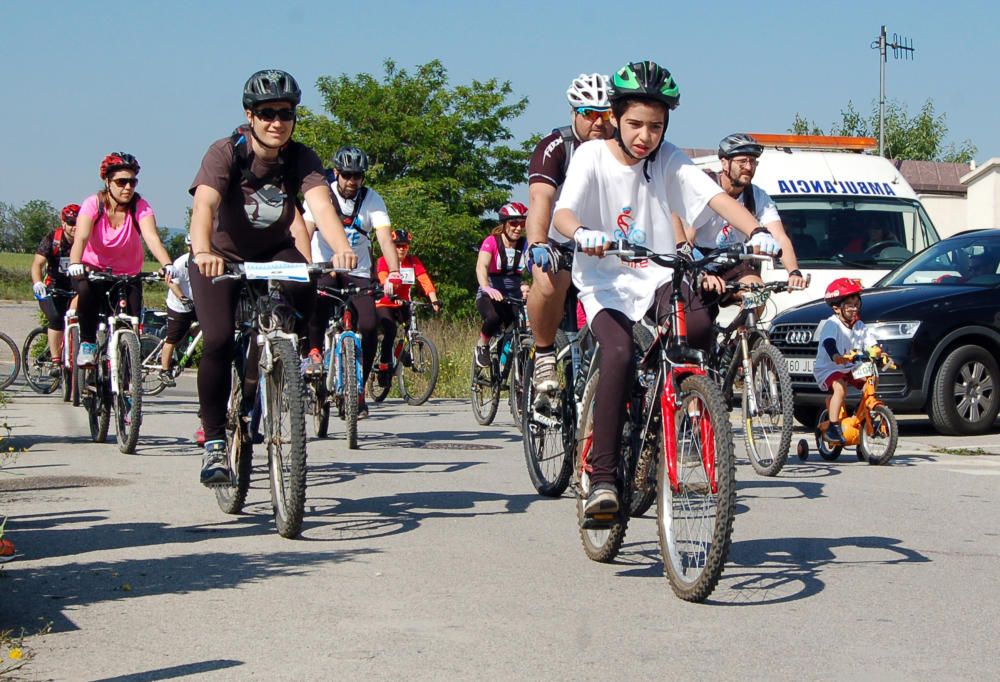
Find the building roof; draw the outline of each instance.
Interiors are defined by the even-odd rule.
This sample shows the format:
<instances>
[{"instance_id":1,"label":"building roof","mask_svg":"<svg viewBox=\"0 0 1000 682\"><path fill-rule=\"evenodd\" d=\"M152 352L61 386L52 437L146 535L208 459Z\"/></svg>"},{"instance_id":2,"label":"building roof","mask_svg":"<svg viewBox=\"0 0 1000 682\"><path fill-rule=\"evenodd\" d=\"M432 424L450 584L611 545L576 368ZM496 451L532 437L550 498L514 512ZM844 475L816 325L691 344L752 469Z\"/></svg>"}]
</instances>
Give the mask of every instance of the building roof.
<instances>
[{"instance_id":1,"label":"building roof","mask_svg":"<svg viewBox=\"0 0 1000 682\"><path fill-rule=\"evenodd\" d=\"M896 160L892 162L917 193L933 193L950 194L966 196L968 187L961 182L962 177L970 171L970 165L966 163L951 163L928 161L906 160Z\"/></svg>"}]
</instances>

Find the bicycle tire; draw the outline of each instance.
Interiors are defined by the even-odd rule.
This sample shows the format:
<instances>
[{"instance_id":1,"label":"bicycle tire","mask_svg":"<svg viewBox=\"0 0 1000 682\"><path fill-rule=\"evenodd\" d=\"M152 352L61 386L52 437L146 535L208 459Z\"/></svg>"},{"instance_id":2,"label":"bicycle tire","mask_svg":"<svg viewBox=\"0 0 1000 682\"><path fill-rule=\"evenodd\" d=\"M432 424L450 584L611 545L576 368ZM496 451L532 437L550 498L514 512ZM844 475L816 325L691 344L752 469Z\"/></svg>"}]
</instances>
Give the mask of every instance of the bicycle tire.
<instances>
[{"instance_id":1,"label":"bicycle tire","mask_svg":"<svg viewBox=\"0 0 1000 682\"><path fill-rule=\"evenodd\" d=\"M836 461L840 456L843 449L843 445L831 445L823 438L822 433L817 426L815 433L815 438L818 451L822 459L829 462ZM821 423L828 420L828 410L824 409L820 413L817 424Z\"/></svg>"},{"instance_id":2,"label":"bicycle tire","mask_svg":"<svg viewBox=\"0 0 1000 682\"><path fill-rule=\"evenodd\" d=\"M66 352L63 370L63 400L71 402L73 406L78 407L80 403L79 376L76 370L76 360L79 347L79 328L76 324L68 326L63 342L68 345Z\"/></svg>"},{"instance_id":3,"label":"bicycle tire","mask_svg":"<svg viewBox=\"0 0 1000 682\"><path fill-rule=\"evenodd\" d=\"M751 377L744 381L742 408L744 435L748 457L753 468L760 475L770 477L776 476L784 466L789 455L793 426L793 389L785 358L777 348L768 343L761 343L751 353ZM750 404L751 391L755 401L755 413L751 414Z\"/></svg>"},{"instance_id":4,"label":"bicycle tire","mask_svg":"<svg viewBox=\"0 0 1000 682\"><path fill-rule=\"evenodd\" d=\"M144 395L155 396L163 392L166 386L159 374L161 365L160 356L164 342L163 338L150 334L143 334L140 339L140 353L142 357L142 385Z\"/></svg>"},{"instance_id":5,"label":"bicycle tire","mask_svg":"<svg viewBox=\"0 0 1000 682\"><path fill-rule=\"evenodd\" d=\"M32 330L26 338L21 350L21 370L27 383L34 392L44 395L51 394L59 388L62 375L60 366L58 374L52 375L54 366L48 344L48 327L40 326Z\"/></svg>"},{"instance_id":6,"label":"bicycle tire","mask_svg":"<svg viewBox=\"0 0 1000 682\"><path fill-rule=\"evenodd\" d=\"M630 499L627 486L619 491L619 509L610 521L596 525L584 515L585 503L590 492L589 477L584 466L585 456L592 446L594 410L599 374L599 370L594 372L587 384L581 404L582 414L580 429L577 437L576 466L578 493L576 502L578 523L582 546L589 559L604 563L612 562L620 551L626 535L629 517L627 511L630 505ZM623 443L631 435L627 417L626 426L623 432ZM628 477L620 481L630 481Z\"/></svg>"},{"instance_id":7,"label":"bicycle tire","mask_svg":"<svg viewBox=\"0 0 1000 682\"><path fill-rule=\"evenodd\" d=\"M88 414L88 420L91 437L93 442L100 443L106 442L110 423L110 399L105 373L99 365L89 367L77 367L78 384L81 400ZM98 363L106 363L104 357L98 357Z\"/></svg>"},{"instance_id":8,"label":"bicycle tire","mask_svg":"<svg viewBox=\"0 0 1000 682\"><path fill-rule=\"evenodd\" d=\"M343 389L343 401L345 428L345 435L349 449L358 449L358 435L359 389L357 376L359 360L357 356L357 347L352 337L342 337L343 378L344 382Z\"/></svg>"},{"instance_id":9,"label":"bicycle tire","mask_svg":"<svg viewBox=\"0 0 1000 682\"><path fill-rule=\"evenodd\" d=\"M540 422L534 407L535 393L532 380L534 369L534 354L530 357L525 371L523 448L527 468L531 482L538 494L548 497L560 497L565 491L572 477L576 442L574 431L576 425L572 375L572 356L566 352L556 370L560 381L558 410L549 412L555 423ZM568 343L565 334L560 330L557 335L555 344L557 358Z\"/></svg>"},{"instance_id":10,"label":"bicycle tire","mask_svg":"<svg viewBox=\"0 0 1000 682\"><path fill-rule=\"evenodd\" d=\"M329 430L330 409L330 405L323 376L313 381L307 382L307 390L310 396L311 408L315 430L317 438L326 438Z\"/></svg>"},{"instance_id":11,"label":"bicycle tire","mask_svg":"<svg viewBox=\"0 0 1000 682\"><path fill-rule=\"evenodd\" d=\"M297 354L291 341L285 338L275 338L270 341L271 367L268 372L261 369L266 386L267 412L265 428L265 442L267 447L272 505L278 533L284 538L294 538L300 534L305 505L306 475L306 446L304 404L304 392Z\"/></svg>"},{"instance_id":12,"label":"bicycle tire","mask_svg":"<svg viewBox=\"0 0 1000 682\"><path fill-rule=\"evenodd\" d=\"M248 431L248 423L243 412L244 386L237 363L243 362L239 354L231 366L231 387L226 416L226 447L230 471L235 472L235 485L223 486L213 486L217 502L221 510L227 514L238 514L242 512L250 485L252 466L252 444Z\"/></svg>"},{"instance_id":13,"label":"bicycle tire","mask_svg":"<svg viewBox=\"0 0 1000 682\"><path fill-rule=\"evenodd\" d=\"M377 336L377 342L375 347L374 356L377 360L371 370L368 377L365 389L366 398L372 399L375 403L379 403L383 402L391 391L392 385L393 374L398 375L398 366L394 366L384 385L380 385L378 381L379 372L378 368L380 361L383 342L384 338L381 332L376 332Z\"/></svg>"},{"instance_id":14,"label":"bicycle tire","mask_svg":"<svg viewBox=\"0 0 1000 682\"><path fill-rule=\"evenodd\" d=\"M120 452L124 454L134 454L137 445L142 419L142 372L139 340L134 332L124 331L118 337L117 365L118 379L118 392L115 398L116 428L116 436Z\"/></svg>"},{"instance_id":15,"label":"bicycle tire","mask_svg":"<svg viewBox=\"0 0 1000 682\"><path fill-rule=\"evenodd\" d=\"M493 352L494 346L491 342L490 349L491 363L489 367L479 367L475 360L475 349L473 349L470 389L471 404L474 416L480 425L486 426L492 424L498 409L500 397L500 384Z\"/></svg>"},{"instance_id":16,"label":"bicycle tire","mask_svg":"<svg viewBox=\"0 0 1000 682\"><path fill-rule=\"evenodd\" d=\"M675 595L687 601L701 602L711 594L722 575L731 541L736 505L735 457L732 430L724 397L718 385L704 375L689 375L682 380L675 422L678 490L674 490L667 475L667 467L661 461L657 476L657 516L658 538L666 576ZM714 458L714 481L709 478L705 458ZM713 447L706 455L704 448L706 436ZM700 417L689 416L693 410L699 410Z\"/></svg>"},{"instance_id":17,"label":"bicycle tire","mask_svg":"<svg viewBox=\"0 0 1000 682\"><path fill-rule=\"evenodd\" d=\"M15 343L7 334L0 332L0 390L6 389L14 383L20 370L20 354Z\"/></svg>"},{"instance_id":18,"label":"bicycle tire","mask_svg":"<svg viewBox=\"0 0 1000 682\"><path fill-rule=\"evenodd\" d=\"M529 349L521 347L517 350L516 354L512 353L508 393L508 401L512 420L519 432L523 434L523 401L526 365L528 361Z\"/></svg>"},{"instance_id":19,"label":"bicycle tire","mask_svg":"<svg viewBox=\"0 0 1000 682\"><path fill-rule=\"evenodd\" d=\"M409 406L419 406L426 402L432 395L439 377L440 365L439 353L433 341L419 333L414 333L409 348L410 361L408 366L404 363L400 363L397 367L397 380L400 393Z\"/></svg>"},{"instance_id":20,"label":"bicycle tire","mask_svg":"<svg viewBox=\"0 0 1000 682\"><path fill-rule=\"evenodd\" d=\"M884 465L889 463L893 456L898 442L898 425L891 409L884 405L877 405L871 409L869 418L872 434L868 434L868 428L862 428L860 436L859 449L869 465ZM884 443L881 454L877 454L873 448L876 432L883 437Z\"/></svg>"}]
</instances>

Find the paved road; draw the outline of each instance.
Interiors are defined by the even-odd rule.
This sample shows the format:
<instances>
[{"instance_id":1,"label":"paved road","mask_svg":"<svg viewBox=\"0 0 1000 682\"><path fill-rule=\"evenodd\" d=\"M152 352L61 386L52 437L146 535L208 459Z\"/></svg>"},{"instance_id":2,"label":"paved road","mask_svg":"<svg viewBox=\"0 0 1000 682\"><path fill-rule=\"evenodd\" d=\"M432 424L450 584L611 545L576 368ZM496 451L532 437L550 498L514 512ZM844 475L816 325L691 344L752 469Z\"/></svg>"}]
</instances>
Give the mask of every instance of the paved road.
<instances>
[{"instance_id":1,"label":"paved road","mask_svg":"<svg viewBox=\"0 0 1000 682\"><path fill-rule=\"evenodd\" d=\"M759 479L745 462L740 466L739 511L727 570L708 604L691 605L674 598L663 575L652 517L631 524L623 553L612 566L587 561L579 543L572 499L539 499L528 482L518 435L504 411L490 428L476 425L465 403L445 400L416 409L393 402L372 410L357 451L347 451L342 436L310 444L309 502L302 540L286 541L274 533L264 470L257 468L246 516L226 517L197 481L199 458L187 438L195 427L193 384L187 382L150 402L137 455L122 456L113 445L90 444L83 412L18 388L4 413L23 452L0 473L0 508L13 516L8 529L23 557L5 566L0 582L0 629L51 623L51 633L28 640L38 654L28 671L38 679L338 679L361 676L378 679L577 679L593 675L638 677L732 674L743 678L980 678L996 676L988 652L994 650L1000 605L996 582L1000 543L1000 457L939 454L932 449L956 443L934 435L925 421L906 422L899 453L891 466L876 468L855 461L790 463L777 479ZM996 435L961 443L998 451Z\"/></svg>"}]
</instances>

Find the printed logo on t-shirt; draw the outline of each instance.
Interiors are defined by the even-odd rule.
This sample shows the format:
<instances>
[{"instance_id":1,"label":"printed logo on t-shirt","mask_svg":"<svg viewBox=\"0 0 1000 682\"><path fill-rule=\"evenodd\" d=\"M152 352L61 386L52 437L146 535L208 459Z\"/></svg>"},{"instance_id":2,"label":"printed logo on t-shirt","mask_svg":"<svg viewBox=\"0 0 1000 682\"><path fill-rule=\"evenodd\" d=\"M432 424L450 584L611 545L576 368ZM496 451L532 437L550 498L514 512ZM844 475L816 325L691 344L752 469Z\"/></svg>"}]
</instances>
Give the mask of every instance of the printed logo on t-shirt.
<instances>
[{"instance_id":1,"label":"printed logo on t-shirt","mask_svg":"<svg viewBox=\"0 0 1000 682\"><path fill-rule=\"evenodd\" d=\"M632 206L624 206L616 220L617 226L614 232L614 239L619 240L623 239L633 244L645 244L645 232L640 228L635 227L635 220L632 214Z\"/></svg>"},{"instance_id":2,"label":"printed logo on t-shirt","mask_svg":"<svg viewBox=\"0 0 1000 682\"><path fill-rule=\"evenodd\" d=\"M727 221L724 225L716 237L716 246L719 248L726 248L737 245L742 242L740 238L741 233L736 230Z\"/></svg>"},{"instance_id":3,"label":"printed logo on t-shirt","mask_svg":"<svg viewBox=\"0 0 1000 682\"><path fill-rule=\"evenodd\" d=\"M353 221L344 227L349 242L353 249L355 247L360 243L363 238L368 238L361 231L362 224L360 215L355 217Z\"/></svg>"},{"instance_id":4,"label":"printed logo on t-shirt","mask_svg":"<svg viewBox=\"0 0 1000 682\"><path fill-rule=\"evenodd\" d=\"M278 187L269 184L254 192L247 198L244 208L249 222L254 229L267 229L282 217L284 210L284 203L285 195Z\"/></svg>"}]
</instances>

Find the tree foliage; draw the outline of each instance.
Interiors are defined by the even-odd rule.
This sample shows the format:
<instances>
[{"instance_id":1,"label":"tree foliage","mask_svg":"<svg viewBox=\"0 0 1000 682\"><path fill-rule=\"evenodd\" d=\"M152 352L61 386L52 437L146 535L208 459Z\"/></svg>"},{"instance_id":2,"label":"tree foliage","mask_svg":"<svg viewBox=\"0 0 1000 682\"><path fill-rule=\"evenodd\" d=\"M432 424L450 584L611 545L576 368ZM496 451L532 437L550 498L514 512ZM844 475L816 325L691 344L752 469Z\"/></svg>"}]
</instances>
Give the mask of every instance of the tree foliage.
<instances>
[{"instance_id":1,"label":"tree foliage","mask_svg":"<svg viewBox=\"0 0 1000 682\"><path fill-rule=\"evenodd\" d=\"M371 165L365 182L385 198L393 225L409 229L414 235L413 253L424 261L450 311L455 312L457 304L467 307L468 291L475 287L475 255L468 250L485 236L484 213L496 210L509 200L512 187L525 179L530 149L513 143L509 124L523 112L528 99L515 97L510 82L494 79L452 86L442 62L435 60L419 66L411 73L386 59L382 78L364 74L319 77L317 86L324 99L325 115L301 107L295 137L316 150L323 159L331 159L338 148L347 144L365 149Z\"/></svg>"},{"instance_id":2,"label":"tree foliage","mask_svg":"<svg viewBox=\"0 0 1000 682\"><path fill-rule=\"evenodd\" d=\"M945 140L949 131L944 113L937 114L932 100L928 99L917 113L911 116L905 104L894 100L886 102L885 113L885 155L889 158L967 163L973 159L978 148L967 138L957 146L952 143L946 145ZM867 118L855 109L853 102L849 101L846 109L841 110L841 119L830 127L830 134L835 135L879 137L878 103L874 101L871 113ZM797 113L789 132L797 134L824 134L821 129Z\"/></svg>"},{"instance_id":3,"label":"tree foliage","mask_svg":"<svg viewBox=\"0 0 1000 682\"><path fill-rule=\"evenodd\" d=\"M48 232L57 228L60 223L59 214L48 201L35 199L28 202L19 208L0 202L0 250L33 253Z\"/></svg>"}]
</instances>

